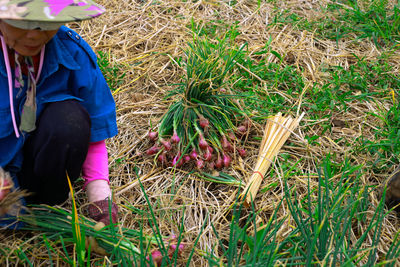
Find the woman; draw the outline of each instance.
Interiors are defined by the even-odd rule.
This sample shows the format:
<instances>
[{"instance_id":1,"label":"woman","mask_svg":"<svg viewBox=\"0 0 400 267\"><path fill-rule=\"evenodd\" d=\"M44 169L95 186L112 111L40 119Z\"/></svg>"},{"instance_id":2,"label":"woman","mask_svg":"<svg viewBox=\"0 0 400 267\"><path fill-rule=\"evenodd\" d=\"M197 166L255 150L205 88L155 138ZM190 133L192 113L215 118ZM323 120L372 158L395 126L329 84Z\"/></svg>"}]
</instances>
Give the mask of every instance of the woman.
<instances>
[{"instance_id":1,"label":"woman","mask_svg":"<svg viewBox=\"0 0 400 267\"><path fill-rule=\"evenodd\" d=\"M2 51L0 62L0 167L10 173L15 184L31 193L26 199L27 204L60 204L68 198L69 190L67 176L73 183L82 173L89 202L89 214L93 219L109 224L110 216L115 223L117 219L117 206L112 203L112 215L108 213L111 194L108 177L108 161L105 140L117 134L115 104L105 80L97 64L96 56L87 43L77 33L62 25L68 22L90 19L102 14L105 10L90 0L2 0L0 4L0 28ZM10 223L9 216L18 214L6 214L0 222L3 226Z\"/></svg>"}]
</instances>

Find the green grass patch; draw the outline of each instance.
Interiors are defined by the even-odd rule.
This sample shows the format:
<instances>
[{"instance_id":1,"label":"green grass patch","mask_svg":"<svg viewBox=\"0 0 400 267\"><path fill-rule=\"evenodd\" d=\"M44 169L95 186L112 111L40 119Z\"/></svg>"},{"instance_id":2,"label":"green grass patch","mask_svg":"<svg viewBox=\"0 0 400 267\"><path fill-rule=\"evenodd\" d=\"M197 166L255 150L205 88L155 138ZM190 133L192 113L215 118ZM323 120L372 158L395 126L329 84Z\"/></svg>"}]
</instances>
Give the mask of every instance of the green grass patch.
<instances>
[{"instance_id":1,"label":"green grass patch","mask_svg":"<svg viewBox=\"0 0 400 267\"><path fill-rule=\"evenodd\" d=\"M374 131L374 135L371 139L367 136L362 136L357 139L358 146L354 149L358 153L367 152L370 159L368 162L376 173L384 172L388 169L399 164L400 152L400 104L398 103L391 107L388 111L383 110L378 114L370 114L382 122L378 125L377 125Z\"/></svg>"},{"instance_id":2,"label":"green grass patch","mask_svg":"<svg viewBox=\"0 0 400 267\"><path fill-rule=\"evenodd\" d=\"M97 63L111 91L114 91L125 82L124 79L126 73L122 72L123 65L122 64L114 63L111 62L111 53L105 53L101 51L98 51L98 58Z\"/></svg>"},{"instance_id":3,"label":"green grass patch","mask_svg":"<svg viewBox=\"0 0 400 267\"><path fill-rule=\"evenodd\" d=\"M316 186L312 186L312 180L308 179L309 184L306 194L300 195L296 186L289 186L286 179L284 192L285 197L277 206L266 224L257 225L257 213L253 207L248 216L244 217L241 215L249 213L237 202L233 210L228 241L221 239L207 256L210 266L271 266L275 265L296 266L302 265L307 266L319 265L328 266L370 266L386 264L394 267L395 261L400 254L400 239L395 237L387 255L380 255L377 251L386 214L383 199L374 207L370 200L370 192L376 189L361 184L359 178L362 174L361 166L352 166L347 161L337 166L332 165L331 157L327 157L322 164ZM277 240L277 234L290 218L292 229L281 239ZM277 218L277 212L282 206L283 200L290 212L289 217ZM332 178L337 174L341 175L338 180ZM217 249L221 256L217 257ZM368 246L364 245L368 240Z\"/></svg>"},{"instance_id":4,"label":"green grass patch","mask_svg":"<svg viewBox=\"0 0 400 267\"><path fill-rule=\"evenodd\" d=\"M274 12L275 15L269 26L279 24L281 25L292 24L300 30L307 30L316 33L316 37L321 39L340 40L352 40L371 39L379 48L391 47L400 41L400 4L389 5L388 1L383 0L373 1L361 1L350 0L346 1L331 1L325 6L318 6L320 12L328 15L321 18L306 18L297 13L293 10L276 8Z\"/></svg>"}]
</instances>

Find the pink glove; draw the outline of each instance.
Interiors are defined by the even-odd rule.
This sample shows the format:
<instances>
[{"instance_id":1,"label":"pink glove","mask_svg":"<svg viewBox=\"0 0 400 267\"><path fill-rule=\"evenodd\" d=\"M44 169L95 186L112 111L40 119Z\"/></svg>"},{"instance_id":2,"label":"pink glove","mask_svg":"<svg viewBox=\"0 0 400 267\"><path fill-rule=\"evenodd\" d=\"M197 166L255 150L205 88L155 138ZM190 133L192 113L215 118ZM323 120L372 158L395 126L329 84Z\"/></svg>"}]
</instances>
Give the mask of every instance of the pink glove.
<instances>
[{"instance_id":1,"label":"pink glove","mask_svg":"<svg viewBox=\"0 0 400 267\"><path fill-rule=\"evenodd\" d=\"M93 181L98 180L104 180L108 182L109 180L108 159L108 155L105 140L95 142L91 142L89 146L88 152L84 163L82 167L82 171L83 177L85 181L84 188L86 188L87 184Z\"/></svg>"},{"instance_id":2,"label":"pink glove","mask_svg":"<svg viewBox=\"0 0 400 267\"><path fill-rule=\"evenodd\" d=\"M113 223L117 223L118 209L117 205L114 203L111 204L111 216L110 216L109 211L109 199L105 199L103 200L96 201L94 202L89 204L88 208L89 216L93 219L98 222L102 222L106 225L110 225L110 217L111 217Z\"/></svg>"}]
</instances>

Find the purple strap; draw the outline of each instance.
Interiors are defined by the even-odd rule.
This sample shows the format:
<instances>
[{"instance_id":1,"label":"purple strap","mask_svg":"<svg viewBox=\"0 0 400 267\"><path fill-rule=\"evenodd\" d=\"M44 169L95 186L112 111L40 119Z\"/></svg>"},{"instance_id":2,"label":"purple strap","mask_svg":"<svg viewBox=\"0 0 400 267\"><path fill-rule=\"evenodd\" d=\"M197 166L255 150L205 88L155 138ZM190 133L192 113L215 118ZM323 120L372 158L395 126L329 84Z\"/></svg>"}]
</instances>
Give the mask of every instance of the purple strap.
<instances>
[{"instance_id":1,"label":"purple strap","mask_svg":"<svg viewBox=\"0 0 400 267\"><path fill-rule=\"evenodd\" d=\"M10 109L13 125L14 131L17 138L20 136L16 122L14 110L13 95L13 88L12 77L11 68L9 60L7 47L5 42L3 36L0 35L4 59L7 73L8 81L9 93ZM45 47L44 45L42 49L41 49L39 66L38 73L35 80L38 81L42 70L44 58Z\"/></svg>"},{"instance_id":2,"label":"purple strap","mask_svg":"<svg viewBox=\"0 0 400 267\"><path fill-rule=\"evenodd\" d=\"M38 82L39 78L40 77L43 66L44 60L45 49L45 45L44 45L41 50L40 57L39 65L38 69L38 73L37 73L35 81Z\"/></svg>"}]
</instances>

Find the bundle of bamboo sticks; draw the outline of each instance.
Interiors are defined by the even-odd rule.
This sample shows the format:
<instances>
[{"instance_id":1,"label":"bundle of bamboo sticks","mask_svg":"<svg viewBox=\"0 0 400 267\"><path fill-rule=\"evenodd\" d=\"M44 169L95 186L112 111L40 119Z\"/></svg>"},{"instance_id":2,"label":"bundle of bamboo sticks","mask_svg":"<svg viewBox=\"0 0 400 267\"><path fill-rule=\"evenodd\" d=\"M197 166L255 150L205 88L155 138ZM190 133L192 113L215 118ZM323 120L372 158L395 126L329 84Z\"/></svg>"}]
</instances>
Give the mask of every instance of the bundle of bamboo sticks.
<instances>
[{"instance_id":1,"label":"bundle of bamboo sticks","mask_svg":"<svg viewBox=\"0 0 400 267\"><path fill-rule=\"evenodd\" d=\"M244 203L245 206L249 206L252 200L254 200L264 177L271 164L285 142L293 131L298 126L300 121L304 115L304 113L298 118L292 118L291 116L283 117L281 113L279 113L273 117L268 119L264 132L263 138L261 143L257 161L253 172L242 195L242 199L247 194Z\"/></svg>"}]
</instances>

